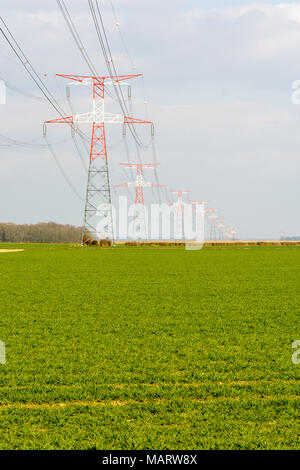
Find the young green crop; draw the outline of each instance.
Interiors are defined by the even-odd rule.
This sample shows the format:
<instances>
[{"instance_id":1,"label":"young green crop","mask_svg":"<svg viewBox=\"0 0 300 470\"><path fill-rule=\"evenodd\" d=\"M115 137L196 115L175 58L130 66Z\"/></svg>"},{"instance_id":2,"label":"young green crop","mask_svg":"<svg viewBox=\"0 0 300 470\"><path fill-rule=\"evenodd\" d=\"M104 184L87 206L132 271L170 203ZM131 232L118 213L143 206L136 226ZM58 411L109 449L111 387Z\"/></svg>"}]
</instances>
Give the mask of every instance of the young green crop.
<instances>
[{"instance_id":1,"label":"young green crop","mask_svg":"<svg viewBox=\"0 0 300 470\"><path fill-rule=\"evenodd\" d=\"M292 363L292 341L300 339L299 322L300 301L299 280L300 247L209 248L199 251L186 251L180 248L163 249L118 247L112 249L90 248L66 245L6 245L2 247L24 248L24 252L0 253L0 339L6 343L6 364L0 366L0 449L260 449L299 449L299 389L300 367Z\"/></svg>"}]
</instances>

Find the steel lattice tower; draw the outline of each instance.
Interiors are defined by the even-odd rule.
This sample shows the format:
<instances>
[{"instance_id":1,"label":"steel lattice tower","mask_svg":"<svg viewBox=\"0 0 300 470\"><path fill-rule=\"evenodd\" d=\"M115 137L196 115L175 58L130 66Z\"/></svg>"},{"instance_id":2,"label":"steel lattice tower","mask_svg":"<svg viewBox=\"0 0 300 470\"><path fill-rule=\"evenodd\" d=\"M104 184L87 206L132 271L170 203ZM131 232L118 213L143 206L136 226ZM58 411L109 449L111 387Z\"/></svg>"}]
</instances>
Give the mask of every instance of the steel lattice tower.
<instances>
[{"instance_id":1,"label":"steel lattice tower","mask_svg":"<svg viewBox=\"0 0 300 470\"><path fill-rule=\"evenodd\" d=\"M64 75L58 74L56 75L73 81L69 85L79 85L92 86L92 97L93 107L91 112L69 116L48 121L44 123L69 123L72 127L76 124L85 124L92 123L92 132L88 173L88 179L86 193L82 239L83 243L85 236L92 235L94 239L108 239L114 242L114 235L112 215L111 194L110 187L105 128L105 123L120 124L148 123L153 125L152 122L126 116L105 112L105 85L114 85L115 83L126 84L124 81L141 75L104 76L100 77L92 76ZM99 230L99 216L105 217L105 223Z\"/></svg>"},{"instance_id":2,"label":"steel lattice tower","mask_svg":"<svg viewBox=\"0 0 300 470\"><path fill-rule=\"evenodd\" d=\"M186 203L183 202L183 194L187 194L191 191L185 191L179 190L181 191L169 191L172 192L170 193L177 194L178 198L176 202L172 203L169 203L172 205L177 206L176 228L174 232L174 238L177 239L183 239L185 238L184 231L184 219L183 208Z\"/></svg>"},{"instance_id":3,"label":"steel lattice tower","mask_svg":"<svg viewBox=\"0 0 300 470\"><path fill-rule=\"evenodd\" d=\"M217 208L210 208L205 211L208 213L208 217L210 220L210 236L209 234L210 241L217 241L217 229L216 225L217 217L218 219L217 212L220 210Z\"/></svg>"},{"instance_id":4,"label":"steel lattice tower","mask_svg":"<svg viewBox=\"0 0 300 470\"><path fill-rule=\"evenodd\" d=\"M136 187L135 204L135 222L139 227L140 235L142 239L148 239L148 225L146 219L144 205L144 187L165 187L162 185L148 182L144 181L143 168L150 169L160 164L158 163L149 163L145 164L139 163L119 163L123 166L129 168L136 168L136 177L135 181L131 182L115 185L115 187Z\"/></svg>"},{"instance_id":5,"label":"steel lattice tower","mask_svg":"<svg viewBox=\"0 0 300 470\"><path fill-rule=\"evenodd\" d=\"M225 223L225 219L219 217L218 216L217 221L219 232L219 240L222 241L224 240L224 235Z\"/></svg>"},{"instance_id":6,"label":"steel lattice tower","mask_svg":"<svg viewBox=\"0 0 300 470\"><path fill-rule=\"evenodd\" d=\"M205 224L205 205L208 204L209 201L205 200L194 200L196 201L191 201L192 205L195 206L196 214L197 214L198 222L199 223ZM199 206L200 208L202 210L199 210ZM205 228L205 225L204 226Z\"/></svg>"},{"instance_id":7,"label":"steel lattice tower","mask_svg":"<svg viewBox=\"0 0 300 470\"><path fill-rule=\"evenodd\" d=\"M233 240L231 241L236 240L237 228L235 227L231 227L230 232L231 240Z\"/></svg>"}]
</instances>

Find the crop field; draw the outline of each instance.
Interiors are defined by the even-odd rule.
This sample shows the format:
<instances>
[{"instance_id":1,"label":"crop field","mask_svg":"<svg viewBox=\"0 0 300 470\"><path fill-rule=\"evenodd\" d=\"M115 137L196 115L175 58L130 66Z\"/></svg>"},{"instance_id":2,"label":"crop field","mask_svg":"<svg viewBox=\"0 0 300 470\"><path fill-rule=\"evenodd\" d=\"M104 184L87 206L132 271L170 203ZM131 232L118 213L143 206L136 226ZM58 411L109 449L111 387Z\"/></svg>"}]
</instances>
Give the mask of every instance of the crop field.
<instances>
[{"instance_id":1,"label":"crop field","mask_svg":"<svg viewBox=\"0 0 300 470\"><path fill-rule=\"evenodd\" d=\"M197 251L187 251L181 248L85 248L68 245L15 245L1 244L1 248L24 249L23 252L0 252L1 291L0 339L6 343L6 364L0 364L0 449L300 449L300 366L292 363L292 342L300 339L300 247L212 247Z\"/></svg>"}]
</instances>

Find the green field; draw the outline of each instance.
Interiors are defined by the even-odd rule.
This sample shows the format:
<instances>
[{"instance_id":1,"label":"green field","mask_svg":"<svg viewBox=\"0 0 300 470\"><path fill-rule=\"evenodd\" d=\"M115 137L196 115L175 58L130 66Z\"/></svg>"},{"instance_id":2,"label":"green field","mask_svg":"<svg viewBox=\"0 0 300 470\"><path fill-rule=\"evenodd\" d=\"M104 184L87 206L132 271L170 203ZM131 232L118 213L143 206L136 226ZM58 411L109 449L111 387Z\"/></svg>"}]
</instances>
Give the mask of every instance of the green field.
<instances>
[{"instance_id":1,"label":"green field","mask_svg":"<svg viewBox=\"0 0 300 470\"><path fill-rule=\"evenodd\" d=\"M1 280L0 339L6 343L7 363L0 366L0 449L300 449L300 396L299 391L300 365L292 365L292 341L300 339L300 247L207 248L200 251L188 251L178 248L162 249L144 248L86 248L64 245L2 245L0 248L25 248L24 252L0 254Z\"/></svg>"}]
</instances>

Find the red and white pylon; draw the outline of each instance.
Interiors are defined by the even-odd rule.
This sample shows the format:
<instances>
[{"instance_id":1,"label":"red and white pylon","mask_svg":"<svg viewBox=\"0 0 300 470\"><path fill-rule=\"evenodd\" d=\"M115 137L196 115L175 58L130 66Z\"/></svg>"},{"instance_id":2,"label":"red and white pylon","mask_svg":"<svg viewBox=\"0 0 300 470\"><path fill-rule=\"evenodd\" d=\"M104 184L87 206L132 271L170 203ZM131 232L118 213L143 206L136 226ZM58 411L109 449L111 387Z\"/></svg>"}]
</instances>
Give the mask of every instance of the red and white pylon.
<instances>
[{"instance_id":1,"label":"red and white pylon","mask_svg":"<svg viewBox=\"0 0 300 470\"><path fill-rule=\"evenodd\" d=\"M206 212L210 221L210 230L209 239L212 241L216 241L217 239L217 226L216 222L218 218L217 213L220 209L216 208L208 208L210 209L206 209Z\"/></svg>"},{"instance_id":2,"label":"red and white pylon","mask_svg":"<svg viewBox=\"0 0 300 470\"><path fill-rule=\"evenodd\" d=\"M229 238L229 227L225 226L223 232L223 234L224 240L228 240Z\"/></svg>"},{"instance_id":3,"label":"red and white pylon","mask_svg":"<svg viewBox=\"0 0 300 470\"><path fill-rule=\"evenodd\" d=\"M195 206L197 219L198 225L203 224L203 230L205 230L205 209L206 203L207 205L209 201L205 200L198 200L194 201L191 201L192 205Z\"/></svg>"},{"instance_id":4,"label":"red and white pylon","mask_svg":"<svg viewBox=\"0 0 300 470\"><path fill-rule=\"evenodd\" d=\"M136 187L135 203L134 226L134 233L138 236L136 237L144 240L148 240L148 223L145 211L144 204L144 188L155 187L164 187L163 185L147 182L145 181L143 173L143 169L151 169L160 164L158 163L120 163L120 165L129 168L136 168L136 177L135 181L123 183L124 184L115 185L115 187Z\"/></svg>"},{"instance_id":5,"label":"red and white pylon","mask_svg":"<svg viewBox=\"0 0 300 470\"><path fill-rule=\"evenodd\" d=\"M203 207L203 215L201 210L200 212L199 210L199 215L200 213L201 217L203 217L205 212L205 208L206 204L208 204L209 201L205 200L193 200L195 201L191 201L192 205L194 205L196 208L200 206L202 209Z\"/></svg>"},{"instance_id":6,"label":"red and white pylon","mask_svg":"<svg viewBox=\"0 0 300 470\"><path fill-rule=\"evenodd\" d=\"M174 238L177 240L184 239L184 219L183 215L184 211L184 207L186 204L190 204L183 201L183 195L190 193L190 191L184 190L186 191L181 190L177 191L173 190L169 192L173 193L171 194L177 194L177 201L169 204L177 207L176 220L176 227L174 231Z\"/></svg>"},{"instance_id":7,"label":"red and white pylon","mask_svg":"<svg viewBox=\"0 0 300 470\"><path fill-rule=\"evenodd\" d=\"M190 202L192 202L192 204L196 205L200 205L204 206L210 202L206 200L195 200Z\"/></svg>"},{"instance_id":8,"label":"red and white pylon","mask_svg":"<svg viewBox=\"0 0 300 470\"><path fill-rule=\"evenodd\" d=\"M132 78L141 76L141 74L134 75L108 76L91 76L58 74L56 75L73 81L68 85L75 85L92 86L92 111L47 121L44 122L44 133L46 133L45 126L50 123L66 123L71 125L73 130L75 124L92 124L92 131L87 185L83 229L83 240L85 234L91 234L96 239L106 238L114 242L114 235L112 214L111 195L105 131L105 124L119 124L128 125L140 123L145 123L153 125L152 121L148 121L118 114L109 113L105 111L105 86L117 83L121 85L127 85L125 81ZM99 223L99 216L104 216L104 222Z\"/></svg>"},{"instance_id":9,"label":"red and white pylon","mask_svg":"<svg viewBox=\"0 0 300 470\"><path fill-rule=\"evenodd\" d=\"M231 227L227 226L226 225L224 232L224 238L225 240L230 241L232 237L231 232Z\"/></svg>"},{"instance_id":10,"label":"red and white pylon","mask_svg":"<svg viewBox=\"0 0 300 470\"><path fill-rule=\"evenodd\" d=\"M237 228L238 227L231 227L230 231L229 229L230 239L232 240L236 240Z\"/></svg>"},{"instance_id":11,"label":"red and white pylon","mask_svg":"<svg viewBox=\"0 0 300 470\"><path fill-rule=\"evenodd\" d=\"M219 239L221 242L224 238L225 223L225 219L219 217L217 218L217 222L219 233Z\"/></svg>"}]
</instances>

